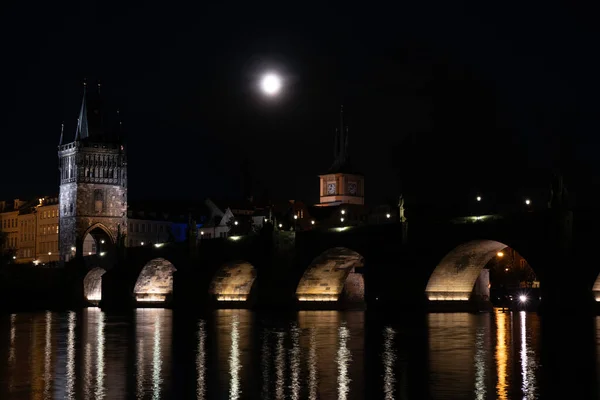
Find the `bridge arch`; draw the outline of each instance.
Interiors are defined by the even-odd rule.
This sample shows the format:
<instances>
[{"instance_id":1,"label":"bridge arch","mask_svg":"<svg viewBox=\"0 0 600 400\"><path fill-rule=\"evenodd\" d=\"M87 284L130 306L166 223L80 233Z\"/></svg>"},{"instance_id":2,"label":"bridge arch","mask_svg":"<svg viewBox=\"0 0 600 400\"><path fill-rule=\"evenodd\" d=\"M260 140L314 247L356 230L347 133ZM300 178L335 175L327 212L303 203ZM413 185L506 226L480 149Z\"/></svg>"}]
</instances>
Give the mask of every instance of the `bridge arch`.
<instances>
[{"instance_id":1,"label":"bridge arch","mask_svg":"<svg viewBox=\"0 0 600 400\"><path fill-rule=\"evenodd\" d=\"M96 304L101 301L102 297L102 276L106 271L105 269L98 267L92 269L88 272L84 278L83 282L84 296L86 300L92 303Z\"/></svg>"},{"instance_id":2,"label":"bridge arch","mask_svg":"<svg viewBox=\"0 0 600 400\"><path fill-rule=\"evenodd\" d=\"M81 238L83 256L99 254L113 248L116 242L116 239L108 228L103 223L96 223L87 228Z\"/></svg>"},{"instance_id":3,"label":"bridge arch","mask_svg":"<svg viewBox=\"0 0 600 400\"><path fill-rule=\"evenodd\" d=\"M223 264L216 272L210 284L209 293L213 298L220 302L235 301L244 302L249 299L257 274L253 265L244 261L237 261Z\"/></svg>"},{"instance_id":4,"label":"bridge arch","mask_svg":"<svg viewBox=\"0 0 600 400\"><path fill-rule=\"evenodd\" d=\"M137 279L134 289L134 294L136 301L140 302L159 303L166 302L173 291L173 274L176 270L173 264L169 261L163 258L155 258L147 263L141 271Z\"/></svg>"},{"instance_id":5,"label":"bridge arch","mask_svg":"<svg viewBox=\"0 0 600 400\"><path fill-rule=\"evenodd\" d=\"M359 253L344 247L337 247L327 250L313 260L302 276L296 290L297 300L303 302L312 302L327 301L331 302L342 301L354 303L364 303L364 278L360 271L364 266L364 258Z\"/></svg>"},{"instance_id":6,"label":"bridge arch","mask_svg":"<svg viewBox=\"0 0 600 400\"><path fill-rule=\"evenodd\" d=\"M446 254L436 267L429 278L425 292L428 301L465 301L472 300L474 296L482 297L486 300L489 299L489 274L484 276L483 271L493 259L505 258L512 253L513 263L516 254L520 260L525 260L507 244L498 241L485 240L473 240L459 245ZM520 268L527 273L533 273L531 267L525 262L521 265L512 265L515 269ZM507 267L506 272L511 273Z\"/></svg>"}]
</instances>

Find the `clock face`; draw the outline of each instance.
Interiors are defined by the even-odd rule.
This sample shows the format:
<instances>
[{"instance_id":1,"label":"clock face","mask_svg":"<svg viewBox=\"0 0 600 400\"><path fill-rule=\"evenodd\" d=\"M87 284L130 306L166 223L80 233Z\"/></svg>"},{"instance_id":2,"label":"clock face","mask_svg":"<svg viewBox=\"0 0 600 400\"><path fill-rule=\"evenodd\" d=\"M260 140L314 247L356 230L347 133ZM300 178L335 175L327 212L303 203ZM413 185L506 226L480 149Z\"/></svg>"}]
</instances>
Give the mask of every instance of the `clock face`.
<instances>
[{"instance_id":1,"label":"clock face","mask_svg":"<svg viewBox=\"0 0 600 400\"><path fill-rule=\"evenodd\" d=\"M336 192L336 184L334 183L328 183L327 188L327 193L330 194L335 194Z\"/></svg>"},{"instance_id":2,"label":"clock face","mask_svg":"<svg viewBox=\"0 0 600 400\"><path fill-rule=\"evenodd\" d=\"M349 194L354 195L358 194L357 193L357 183L355 182L349 182L348 184L348 188Z\"/></svg>"}]
</instances>

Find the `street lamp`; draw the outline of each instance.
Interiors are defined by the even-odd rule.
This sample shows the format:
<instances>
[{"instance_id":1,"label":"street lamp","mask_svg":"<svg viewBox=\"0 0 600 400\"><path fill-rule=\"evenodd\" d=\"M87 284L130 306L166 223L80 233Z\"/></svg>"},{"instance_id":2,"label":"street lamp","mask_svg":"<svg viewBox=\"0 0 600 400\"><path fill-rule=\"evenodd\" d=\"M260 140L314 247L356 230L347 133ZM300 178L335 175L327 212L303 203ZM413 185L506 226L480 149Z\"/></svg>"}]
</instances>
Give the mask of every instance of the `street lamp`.
<instances>
[{"instance_id":1,"label":"street lamp","mask_svg":"<svg viewBox=\"0 0 600 400\"><path fill-rule=\"evenodd\" d=\"M298 216L296 215L294 215L294 219L297 220L298 218Z\"/></svg>"},{"instance_id":2,"label":"street lamp","mask_svg":"<svg viewBox=\"0 0 600 400\"><path fill-rule=\"evenodd\" d=\"M273 73L268 73L263 76L260 85L263 92L269 96L273 96L277 95L280 91L282 85L281 78L277 74Z\"/></svg>"},{"instance_id":3,"label":"street lamp","mask_svg":"<svg viewBox=\"0 0 600 400\"><path fill-rule=\"evenodd\" d=\"M387 213L386 216L386 217L388 220L391 216L391 214Z\"/></svg>"},{"instance_id":4,"label":"street lamp","mask_svg":"<svg viewBox=\"0 0 600 400\"><path fill-rule=\"evenodd\" d=\"M526 199L525 202L526 205L530 205L531 203L530 199Z\"/></svg>"},{"instance_id":5,"label":"street lamp","mask_svg":"<svg viewBox=\"0 0 600 400\"><path fill-rule=\"evenodd\" d=\"M313 220L311 220L311 224L314 225L315 223L315 221Z\"/></svg>"},{"instance_id":6,"label":"street lamp","mask_svg":"<svg viewBox=\"0 0 600 400\"><path fill-rule=\"evenodd\" d=\"M498 251L500 252L497 252L497 256L500 257L500 258L504 256L504 253L502 251Z\"/></svg>"},{"instance_id":7,"label":"street lamp","mask_svg":"<svg viewBox=\"0 0 600 400\"><path fill-rule=\"evenodd\" d=\"M105 242L103 238L101 241L101 244L104 244Z\"/></svg>"},{"instance_id":8,"label":"street lamp","mask_svg":"<svg viewBox=\"0 0 600 400\"><path fill-rule=\"evenodd\" d=\"M482 197L481 196L477 196L476 199L479 203L482 199Z\"/></svg>"},{"instance_id":9,"label":"street lamp","mask_svg":"<svg viewBox=\"0 0 600 400\"><path fill-rule=\"evenodd\" d=\"M238 221L234 221L234 225L238 226L236 225L238 225Z\"/></svg>"},{"instance_id":10,"label":"street lamp","mask_svg":"<svg viewBox=\"0 0 600 400\"><path fill-rule=\"evenodd\" d=\"M345 210L341 210L341 214L344 215L345 214Z\"/></svg>"},{"instance_id":11,"label":"street lamp","mask_svg":"<svg viewBox=\"0 0 600 400\"><path fill-rule=\"evenodd\" d=\"M339 219L341 220L339 221L344 222L344 218L343 217Z\"/></svg>"},{"instance_id":12,"label":"street lamp","mask_svg":"<svg viewBox=\"0 0 600 400\"><path fill-rule=\"evenodd\" d=\"M282 228L283 225L281 223L278 225L280 229L281 228Z\"/></svg>"}]
</instances>

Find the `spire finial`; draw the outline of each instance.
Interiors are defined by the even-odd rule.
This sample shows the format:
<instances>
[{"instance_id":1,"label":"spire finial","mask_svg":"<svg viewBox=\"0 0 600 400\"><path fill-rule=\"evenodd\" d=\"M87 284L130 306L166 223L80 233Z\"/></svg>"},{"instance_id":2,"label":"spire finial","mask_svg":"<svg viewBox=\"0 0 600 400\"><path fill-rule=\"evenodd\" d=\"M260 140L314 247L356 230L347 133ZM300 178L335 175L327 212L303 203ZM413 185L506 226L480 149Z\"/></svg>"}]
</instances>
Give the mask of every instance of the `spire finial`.
<instances>
[{"instance_id":1,"label":"spire finial","mask_svg":"<svg viewBox=\"0 0 600 400\"><path fill-rule=\"evenodd\" d=\"M83 82L84 91L86 90L87 84L87 79L88 78L84 77Z\"/></svg>"}]
</instances>

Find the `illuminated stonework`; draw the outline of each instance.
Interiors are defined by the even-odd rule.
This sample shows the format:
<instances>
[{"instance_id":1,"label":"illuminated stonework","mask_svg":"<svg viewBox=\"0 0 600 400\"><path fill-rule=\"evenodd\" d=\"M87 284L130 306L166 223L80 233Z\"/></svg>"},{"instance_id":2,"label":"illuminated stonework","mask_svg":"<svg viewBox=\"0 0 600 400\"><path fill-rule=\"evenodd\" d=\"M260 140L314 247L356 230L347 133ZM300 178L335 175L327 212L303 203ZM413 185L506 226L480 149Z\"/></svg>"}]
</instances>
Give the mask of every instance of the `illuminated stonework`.
<instances>
[{"instance_id":1,"label":"illuminated stonework","mask_svg":"<svg viewBox=\"0 0 600 400\"><path fill-rule=\"evenodd\" d=\"M246 262L234 262L222 266L216 273L211 283L209 293L215 296L218 301L247 301L249 295L256 277L256 270L252 265Z\"/></svg>"},{"instance_id":2,"label":"illuminated stonework","mask_svg":"<svg viewBox=\"0 0 600 400\"><path fill-rule=\"evenodd\" d=\"M134 290L135 297L138 302L164 302L167 296L173 292L173 273L177 270L171 263L163 258L157 258L149 262L141 271L136 283Z\"/></svg>"},{"instance_id":3,"label":"illuminated stonework","mask_svg":"<svg viewBox=\"0 0 600 400\"><path fill-rule=\"evenodd\" d=\"M100 302L102 295L102 276L106 271L102 268L96 267L89 271L85 277L83 282L84 290L84 296L88 301L93 302Z\"/></svg>"},{"instance_id":4,"label":"illuminated stonework","mask_svg":"<svg viewBox=\"0 0 600 400\"><path fill-rule=\"evenodd\" d=\"M593 294L596 302L600 302L600 275L599 275L596 280L593 286Z\"/></svg>"},{"instance_id":5,"label":"illuminated stonework","mask_svg":"<svg viewBox=\"0 0 600 400\"><path fill-rule=\"evenodd\" d=\"M428 282L426 293L428 300L433 301L465 301L470 299L475 283L482 270L490 260L499 251L507 247L505 244L496 241L486 240L476 240L458 246L445 256L435 269Z\"/></svg>"},{"instance_id":6,"label":"illuminated stonework","mask_svg":"<svg viewBox=\"0 0 600 400\"><path fill-rule=\"evenodd\" d=\"M363 257L359 254L346 248L338 247L326 251L314 260L305 272L298 285L296 292L297 299L300 301L338 301L343 293L351 300L355 301L360 298L360 301L364 300L364 281L362 281L362 275L358 278L354 268L361 268L364 264ZM357 289L360 291L355 294L353 289Z\"/></svg>"}]
</instances>

